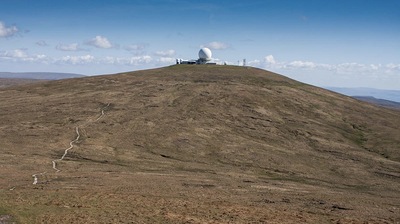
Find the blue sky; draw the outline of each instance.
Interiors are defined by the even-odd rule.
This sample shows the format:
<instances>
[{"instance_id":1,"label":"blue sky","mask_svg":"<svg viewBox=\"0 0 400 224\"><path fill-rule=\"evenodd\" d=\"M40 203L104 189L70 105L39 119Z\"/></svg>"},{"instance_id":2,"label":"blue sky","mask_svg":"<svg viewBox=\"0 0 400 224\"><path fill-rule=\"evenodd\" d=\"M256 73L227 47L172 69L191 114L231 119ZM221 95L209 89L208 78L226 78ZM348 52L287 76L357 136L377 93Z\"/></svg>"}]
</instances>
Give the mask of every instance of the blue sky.
<instances>
[{"instance_id":1,"label":"blue sky","mask_svg":"<svg viewBox=\"0 0 400 224\"><path fill-rule=\"evenodd\" d=\"M35 71L78 73L88 75L113 73L166 66L175 63L175 58L196 59L199 47L208 47L212 50L214 61L235 64L245 58L248 65L276 72L300 81L320 86L363 87L400 90L400 0L266 0L236 1L232 0L210 1L152 0L148 1L122 0L70 0L66 1L48 0L1 0L0 5L0 71L14 72Z\"/></svg>"}]
</instances>

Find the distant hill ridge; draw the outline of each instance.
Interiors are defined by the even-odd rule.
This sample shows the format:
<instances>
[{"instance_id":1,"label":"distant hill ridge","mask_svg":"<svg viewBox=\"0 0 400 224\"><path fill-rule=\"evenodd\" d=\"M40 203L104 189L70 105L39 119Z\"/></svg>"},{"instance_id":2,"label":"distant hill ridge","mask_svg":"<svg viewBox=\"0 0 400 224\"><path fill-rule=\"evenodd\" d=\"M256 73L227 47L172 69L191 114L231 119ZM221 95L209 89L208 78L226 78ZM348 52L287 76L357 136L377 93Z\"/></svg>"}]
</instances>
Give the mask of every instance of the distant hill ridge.
<instances>
[{"instance_id":1,"label":"distant hill ridge","mask_svg":"<svg viewBox=\"0 0 400 224\"><path fill-rule=\"evenodd\" d=\"M24 79L34 79L53 80L57 80L71 78L85 77L85 75L78 74L72 73L66 73L46 72L0 72L0 78Z\"/></svg>"},{"instance_id":2,"label":"distant hill ridge","mask_svg":"<svg viewBox=\"0 0 400 224\"><path fill-rule=\"evenodd\" d=\"M349 96L355 96L360 97L358 96L367 97L373 97L377 99L380 99L392 101L400 103L400 90L386 90L370 88L351 88L331 87L323 87L326 89L343 94Z\"/></svg>"},{"instance_id":3,"label":"distant hill ridge","mask_svg":"<svg viewBox=\"0 0 400 224\"><path fill-rule=\"evenodd\" d=\"M391 101L382 99L378 99L374 97L366 96L353 96L353 98L359 99L359 100L367 102L381 106L389 108L400 109L400 103L398 102Z\"/></svg>"}]
</instances>

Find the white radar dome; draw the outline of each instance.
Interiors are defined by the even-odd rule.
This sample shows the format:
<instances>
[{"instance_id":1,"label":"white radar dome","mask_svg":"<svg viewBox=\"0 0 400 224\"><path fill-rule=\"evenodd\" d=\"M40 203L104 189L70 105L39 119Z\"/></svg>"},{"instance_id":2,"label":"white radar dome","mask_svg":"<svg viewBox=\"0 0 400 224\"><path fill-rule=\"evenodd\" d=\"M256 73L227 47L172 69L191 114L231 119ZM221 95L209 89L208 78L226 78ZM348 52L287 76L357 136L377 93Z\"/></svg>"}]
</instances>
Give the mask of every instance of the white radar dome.
<instances>
[{"instance_id":1,"label":"white radar dome","mask_svg":"<svg viewBox=\"0 0 400 224\"><path fill-rule=\"evenodd\" d=\"M201 48L198 54L200 59L208 61L211 60L212 54L211 50L208 48Z\"/></svg>"}]
</instances>

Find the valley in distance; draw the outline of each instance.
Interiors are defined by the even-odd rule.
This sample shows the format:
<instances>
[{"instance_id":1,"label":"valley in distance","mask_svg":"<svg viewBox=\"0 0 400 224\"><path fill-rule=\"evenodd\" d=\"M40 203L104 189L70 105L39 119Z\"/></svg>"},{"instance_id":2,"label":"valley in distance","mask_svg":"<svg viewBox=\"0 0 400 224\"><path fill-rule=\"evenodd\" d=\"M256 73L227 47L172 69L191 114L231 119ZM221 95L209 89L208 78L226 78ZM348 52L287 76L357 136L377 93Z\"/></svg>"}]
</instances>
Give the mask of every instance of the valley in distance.
<instances>
[{"instance_id":1,"label":"valley in distance","mask_svg":"<svg viewBox=\"0 0 400 224\"><path fill-rule=\"evenodd\" d=\"M175 65L163 68L117 74L46 81L0 88L0 223L400 223L400 110L381 107L320 88L298 82L275 73L249 67L204 65Z\"/></svg>"}]
</instances>

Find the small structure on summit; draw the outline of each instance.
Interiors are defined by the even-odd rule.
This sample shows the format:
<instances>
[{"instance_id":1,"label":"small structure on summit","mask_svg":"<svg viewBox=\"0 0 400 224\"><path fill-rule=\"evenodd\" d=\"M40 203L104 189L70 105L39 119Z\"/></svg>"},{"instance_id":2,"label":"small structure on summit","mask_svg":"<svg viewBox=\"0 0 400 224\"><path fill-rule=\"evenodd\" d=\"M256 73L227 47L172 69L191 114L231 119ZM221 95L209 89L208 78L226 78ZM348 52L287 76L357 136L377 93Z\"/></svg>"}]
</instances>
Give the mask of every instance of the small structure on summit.
<instances>
[{"instance_id":1,"label":"small structure on summit","mask_svg":"<svg viewBox=\"0 0 400 224\"><path fill-rule=\"evenodd\" d=\"M211 60L212 54L211 50L208 48L201 48L198 54L199 58L197 61L198 64L205 64Z\"/></svg>"},{"instance_id":2,"label":"small structure on summit","mask_svg":"<svg viewBox=\"0 0 400 224\"><path fill-rule=\"evenodd\" d=\"M205 48L201 48L198 54L199 58L196 60L192 60L176 59L176 64L211 64L215 65L217 63L213 62L209 62L212 60L212 53L210 49L203 47Z\"/></svg>"}]
</instances>

